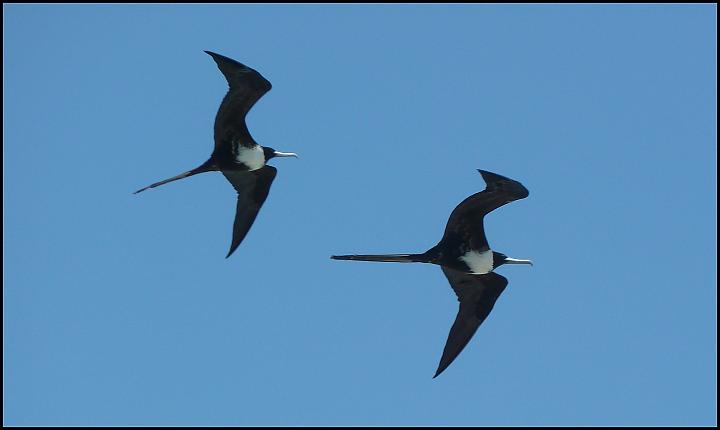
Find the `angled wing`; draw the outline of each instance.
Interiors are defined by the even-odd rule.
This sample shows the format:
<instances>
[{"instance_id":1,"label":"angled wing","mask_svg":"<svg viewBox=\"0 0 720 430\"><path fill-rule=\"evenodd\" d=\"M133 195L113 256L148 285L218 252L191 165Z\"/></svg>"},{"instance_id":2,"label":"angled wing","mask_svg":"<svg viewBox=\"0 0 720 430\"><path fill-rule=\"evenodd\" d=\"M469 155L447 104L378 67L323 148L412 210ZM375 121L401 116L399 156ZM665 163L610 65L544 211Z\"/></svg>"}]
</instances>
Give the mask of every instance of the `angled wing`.
<instances>
[{"instance_id":1,"label":"angled wing","mask_svg":"<svg viewBox=\"0 0 720 430\"><path fill-rule=\"evenodd\" d=\"M442 241L454 241L468 243L471 249L481 250L489 248L484 230L483 219L486 214L510 202L525 198L529 195L529 191L519 182L494 173L482 170L478 170L487 184L485 190L468 197L455 208L449 218Z\"/></svg>"},{"instance_id":2,"label":"angled wing","mask_svg":"<svg viewBox=\"0 0 720 430\"><path fill-rule=\"evenodd\" d=\"M230 256L237 248L247 234L257 216L260 209L267 197L272 183L277 173L276 167L266 166L260 169L252 171L222 171L223 174L233 186L238 194L236 213L233 229L233 236L231 246L226 258Z\"/></svg>"},{"instance_id":3,"label":"angled wing","mask_svg":"<svg viewBox=\"0 0 720 430\"><path fill-rule=\"evenodd\" d=\"M216 147L232 142L237 139L246 140L251 139L245 121L246 114L259 99L272 88L271 84L259 72L225 56L209 51L205 51L214 59L218 67L225 77L229 85L229 90L222 102L216 116L214 130Z\"/></svg>"},{"instance_id":4,"label":"angled wing","mask_svg":"<svg viewBox=\"0 0 720 430\"><path fill-rule=\"evenodd\" d=\"M466 346L478 328L489 314L498 298L508 284L507 278L493 272L482 275L474 275L442 267L444 273L458 297L460 304L458 313L449 334L438 368L434 377L436 377L448 367Z\"/></svg>"}]
</instances>

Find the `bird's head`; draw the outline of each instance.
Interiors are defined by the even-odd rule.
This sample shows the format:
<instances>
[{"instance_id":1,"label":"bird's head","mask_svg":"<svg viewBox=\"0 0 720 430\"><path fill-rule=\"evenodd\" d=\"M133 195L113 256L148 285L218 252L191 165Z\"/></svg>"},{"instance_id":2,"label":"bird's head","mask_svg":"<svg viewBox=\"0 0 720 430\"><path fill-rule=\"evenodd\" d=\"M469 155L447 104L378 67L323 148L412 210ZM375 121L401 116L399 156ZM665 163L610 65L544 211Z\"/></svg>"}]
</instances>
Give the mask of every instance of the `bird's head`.
<instances>
[{"instance_id":1,"label":"bird's head","mask_svg":"<svg viewBox=\"0 0 720 430\"><path fill-rule=\"evenodd\" d=\"M275 149L268 147L263 147L264 157L266 162L272 158L277 157L297 157L299 156L295 153L285 152L276 151Z\"/></svg>"},{"instance_id":2,"label":"bird's head","mask_svg":"<svg viewBox=\"0 0 720 430\"><path fill-rule=\"evenodd\" d=\"M493 252L493 268L496 268L504 264L526 264L533 265L532 260L516 259L508 257L504 254L497 252Z\"/></svg>"}]
</instances>

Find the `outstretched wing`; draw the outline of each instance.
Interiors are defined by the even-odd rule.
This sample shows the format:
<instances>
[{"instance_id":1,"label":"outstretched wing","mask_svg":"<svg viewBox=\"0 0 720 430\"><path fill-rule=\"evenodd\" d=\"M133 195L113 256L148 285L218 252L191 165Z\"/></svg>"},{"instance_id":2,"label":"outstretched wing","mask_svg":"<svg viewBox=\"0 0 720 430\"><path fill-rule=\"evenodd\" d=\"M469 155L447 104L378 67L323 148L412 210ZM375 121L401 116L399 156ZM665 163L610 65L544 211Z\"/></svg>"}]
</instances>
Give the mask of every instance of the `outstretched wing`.
<instances>
[{"instance_id":1,"label":"outstretched wing","mask_svg":"<svg viewBox=\"0 0 720 430\"><path fill-rule=\"evenodd\" d=\"M229 85L229 90L222 102L216 116L214 130L216 151L219 146L226 145L238 139L243 141L251 139L245 121L246 114L259 99L272 88L270 82L262 76L259 72L232 59L210 51L205 51L214 59L218 67L225 77Z\"/></svg>"},{"instance_id":2,"label":"outstretched wing","mask_svg":"<svg viewBox=\"0 0 720 430\"><path fill-rule=\"evenodd\" d=\"M498 298L508 284L508 280L499 274L491 273L480 275L469 274L445 267L441 267L456 294L460 303L459 310L454 323L450 331L438 368L434 377L436 377L448 367L466 346L478 328L489 314Z\"/></svg>"},{"instance_id":3,"label":"outstretched wing","mask_svg":"<svg viewBox=\"0 0 720 430\"><path fill-rule=\"evenodd\" d=\"M277 173L277 169L271 166L266 166L260 169L251 171L222 171L223 174L233 186L238 193L236 213L233 229L233 236L231 246L226 258L230 256L237 248L243 240L247 234L257 216L260 209L267 197L272 183Z\"/></svg>"},{"instance_id":4,"label":"outstretched wing","mask_svg":"<svg viewBox=\"0 0 720 430\"><path fill-rule=\"evenodd\" d=\"M442 241L467 243L470 249L481 250L490 249L484 232L483 219L486 214L510 202L525 198L529 195L529 191L519 182L494 173L478 169L487 185L484 190L467 198L454 209L449 218Z\"/></svg>"}]
</instances>

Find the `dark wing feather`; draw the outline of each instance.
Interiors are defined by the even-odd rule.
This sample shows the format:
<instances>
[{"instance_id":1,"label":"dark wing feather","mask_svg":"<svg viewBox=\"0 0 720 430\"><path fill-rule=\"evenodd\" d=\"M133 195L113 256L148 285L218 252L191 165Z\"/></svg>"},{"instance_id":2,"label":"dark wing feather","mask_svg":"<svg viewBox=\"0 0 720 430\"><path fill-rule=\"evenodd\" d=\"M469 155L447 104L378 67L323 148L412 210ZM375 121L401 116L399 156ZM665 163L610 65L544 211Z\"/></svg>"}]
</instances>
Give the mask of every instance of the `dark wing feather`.
<instances>
[{"instance_id":1,"label":"dark wing feather","mask_svg":"<svg viewBox=\"0 0 720 430\"><path fill-rule=\"evenodd\" d=\"M245 119L247 113L260 98L272 88L271 83L257 71L229 58L213 52L204 51L213 57L218 67L225 77L229 85L229 90L222 102L216 116L214 129L216 150L219 146L228 144L240 138L243 142L252 140L246 126Z\"/></svg>"},{"instance_id":2,"label":"dark wing feather","mask_svg":"<svg viewBox=\"0 0 720 430\"><path fill-rule=\"evenodd\" d=\"M226 258L230 256L237 248L243 240L247 234L257 216L260 209L267 197L272 183L277 173L277 169L271 166L266 166L260 169L252 171L222 171L223 174L233 186L238 193L236 213L233 229L233 236L231 246Z\"/></svg>"},{"instance_id":3,"label":"dark wing feather","mask_svg":"<svg viewBox=\"0 0 720 430\"><path fill-rule=\"evenodd\" d=\"M450 331L438 368L434 377L436 377L448 367L466 346L478 328L490 313L495 303L509 282L506 278L496 273L490 273L482 275L473 275L445 267L441 267L456 294L460 303L459 310L454 323Z\"/></svg>"},{"instance_id":4,"label":"dark wing feather","mask_svg":"<svg viewBox=\"0 0 720 430\"><path fill-rule=\"evenodd\" d=\"M480 250L489 249L484 230L483 221L484 216L495 209L513 201L525 198L529 195L529 191L519 182L491 172L479 170L487 185L484 191L472 195L459 204L450 215L442 241L462 242L469 245L470 249Z\"/></svg>"}]
</instances>

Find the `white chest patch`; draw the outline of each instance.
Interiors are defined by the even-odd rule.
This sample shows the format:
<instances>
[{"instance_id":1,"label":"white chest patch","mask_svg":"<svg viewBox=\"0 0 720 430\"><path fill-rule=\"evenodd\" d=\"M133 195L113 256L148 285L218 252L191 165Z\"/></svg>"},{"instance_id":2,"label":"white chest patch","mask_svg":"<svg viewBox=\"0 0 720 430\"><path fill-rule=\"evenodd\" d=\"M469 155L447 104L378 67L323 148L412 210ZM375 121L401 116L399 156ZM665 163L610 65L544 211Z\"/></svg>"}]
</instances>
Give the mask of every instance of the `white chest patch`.
<instances>
[{"instance_id":1,"label":"white chest patch","mask_svg":"<svg viewBox=\"0 0 720 430\"><path fill-rule=\"evenodd\" d=\"M252 148L248 148L240 145L238 145L237 151L235 155L236 162L242 163L247 166L249 170L256 170L261 168L265 165L265 161L263 149L258 145Z\"/></svg>"},{"instance_id":2,"label":"white chest patch","mask_svg":"<svg viewBox=\"0 0 720 430\"><path fill-rule=\"evenodd\" d=\"M469 251L458 259L462 260L467 265L474 274L485 274L491 272L493 268L493 253L491 249L483 252L473 251Z\"/></svg>"}]
</instances>

